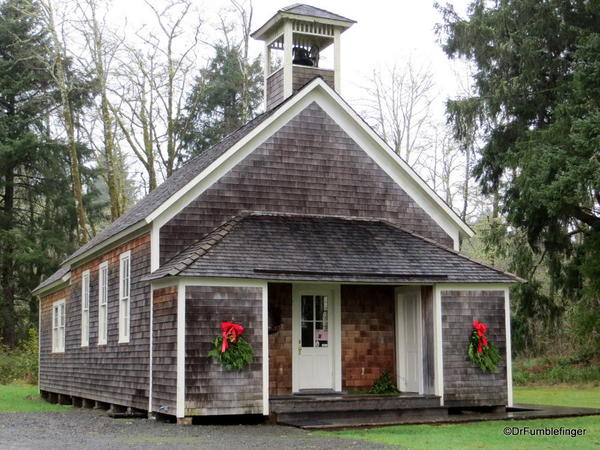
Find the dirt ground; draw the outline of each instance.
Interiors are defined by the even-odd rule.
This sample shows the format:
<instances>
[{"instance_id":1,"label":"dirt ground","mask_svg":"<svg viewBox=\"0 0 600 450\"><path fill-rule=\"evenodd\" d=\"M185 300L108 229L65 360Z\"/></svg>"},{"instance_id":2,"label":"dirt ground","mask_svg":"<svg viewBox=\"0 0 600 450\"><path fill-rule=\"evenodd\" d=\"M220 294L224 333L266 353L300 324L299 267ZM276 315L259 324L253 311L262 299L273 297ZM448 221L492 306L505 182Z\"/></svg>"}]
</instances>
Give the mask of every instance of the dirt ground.
<instances>
[{"instance_id":1,"label":"dirt ground","mask_svg":"<svg viewBox=\"0 0 600 450\"><path fill-rule=\"evenodd\" d=\"M104 450L125 448L132 449L164 448L168 449L183 448L208 449L366 449L384 447L363 441L344 439L319 435L295 428L261 424L201 425L179 425L144 419L112 419L104 412L96 410L77 409L67 412L11 413L0 413L0 450L23 449L100 449Z\"/></svg>"}]
</instances>

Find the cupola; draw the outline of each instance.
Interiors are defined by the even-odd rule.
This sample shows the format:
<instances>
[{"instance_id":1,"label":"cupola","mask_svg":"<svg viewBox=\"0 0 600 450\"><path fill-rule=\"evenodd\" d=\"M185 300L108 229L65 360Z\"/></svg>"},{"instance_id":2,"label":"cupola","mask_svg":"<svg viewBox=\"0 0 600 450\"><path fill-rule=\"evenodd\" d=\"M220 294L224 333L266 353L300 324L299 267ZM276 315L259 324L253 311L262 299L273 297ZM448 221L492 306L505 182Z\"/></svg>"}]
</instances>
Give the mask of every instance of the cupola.
<instances>
[{"instance_id":1,"label":"cupola","mask_svg":"<svg viewBox=\"0 0 600 450\"><path fill-rule=\"evenodd\" d=\"M269 110L280 103L314 78L318 76L339 93L341 84L340 61L341 55L340 34L353 25L355 21L316 7L302 4L295 4L281 9L267 22L252 34L254 38L264 42L263 64L264 68L264 92L266 109ZM333 44L333 56L328 68L322 63L321 54Z\"/></svg>"}]
</instances>

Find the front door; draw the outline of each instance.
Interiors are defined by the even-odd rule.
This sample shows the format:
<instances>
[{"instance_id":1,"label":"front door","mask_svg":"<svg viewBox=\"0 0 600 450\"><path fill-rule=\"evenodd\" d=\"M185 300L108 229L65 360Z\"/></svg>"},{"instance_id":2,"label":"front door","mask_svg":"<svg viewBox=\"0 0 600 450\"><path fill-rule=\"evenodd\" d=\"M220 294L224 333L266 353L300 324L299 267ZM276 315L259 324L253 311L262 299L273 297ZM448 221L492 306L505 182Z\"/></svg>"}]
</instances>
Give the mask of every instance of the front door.
<instances>
[{"instance_id":1,"label":"front door","mask_svg":"<svg viewBox=\"0 0 600 450\"><path fill-rule=\"evenodd\" d=\"M332 289L325 288L309 287L304 288L299 287L294 289L293 310L293 329L294 375L293 385L294 391L319 390L334 390L334 380L332 320L333 305L334 299Z\"/></svg>"},{"instance_id":2,"label":"front door","mask_svg":"<svg viewBox=\"0 0 600 450\"><path fill-rule=\"evenodd\" d=\"M419 287L406 287L396 289L396 315L397 331L396 336L397 350L398 387L401 391L423 393L422 376L422 349L421 316L421 299Z\"/></svg>"}]
</instances>

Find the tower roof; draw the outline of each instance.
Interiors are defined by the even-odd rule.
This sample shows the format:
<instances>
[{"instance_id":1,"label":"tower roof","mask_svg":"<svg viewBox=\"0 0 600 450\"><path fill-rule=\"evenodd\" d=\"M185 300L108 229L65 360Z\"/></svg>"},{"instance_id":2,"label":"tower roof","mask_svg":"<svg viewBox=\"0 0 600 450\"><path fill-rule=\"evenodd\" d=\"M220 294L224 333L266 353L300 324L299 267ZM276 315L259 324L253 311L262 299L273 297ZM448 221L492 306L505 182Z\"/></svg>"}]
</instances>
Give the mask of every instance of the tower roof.
<instances>
[{"instance_id":1,"label":"tower roof","mask_svg":"<svg viewBox=\"0 0 600 450\"><path fill-rule=\"evenodd\" d=\"M265 34L275 26L283 19L287 18L292 19L297 19L301 17L317 19L320 22L336 25L345 29L357 22L353 20L320 8L304 4L297 3L292 5L282 8L263 25L260 28L253 32L251 36L257 39L265 38Z\"/></svg>"}]
</instances>

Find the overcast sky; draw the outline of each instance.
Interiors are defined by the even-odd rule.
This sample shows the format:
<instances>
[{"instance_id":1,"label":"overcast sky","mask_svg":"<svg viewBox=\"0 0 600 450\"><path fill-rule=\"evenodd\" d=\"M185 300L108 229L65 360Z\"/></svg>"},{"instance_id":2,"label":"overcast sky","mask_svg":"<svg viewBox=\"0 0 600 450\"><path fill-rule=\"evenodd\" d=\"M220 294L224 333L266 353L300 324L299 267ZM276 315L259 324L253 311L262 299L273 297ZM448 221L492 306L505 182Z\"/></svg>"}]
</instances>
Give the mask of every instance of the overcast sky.
<instances>
[{"instance_id":1,"label":"overcast sky","mask_svg":"<svg viewBox=\"0 0 600 450\"><path fill-rule=\"evenodd\" d=\"M437 107L440 113L444 99L455 94L457 85L455 74L457 65L449 62L436 40L434 25L440 21L440 14L434 9L432 0L372 0L368 1L342 0L312 0L308 4L342 15L358 22L342 35L342 94L352 103L361 97L360 87L374 68L401 62L410 57L420 65L428 65L433 73L439 94ZM142 0L113 1L112 8L113 20L127 19L129 29L138 29L141 25L153 22L152 17ZM203 28L206 34L205 38L209 41L211 31L218 22L219 11L230 5L228 0L197 0L195 13L206 22ZM293 0L254 0L253 31L261 26L279 9L294 3ZM460 12L465 11L468 0L450 0ZM252 55L259 55L262 50L262 44L254 41L251 49Z\"/></svg>"}]
</instances>

